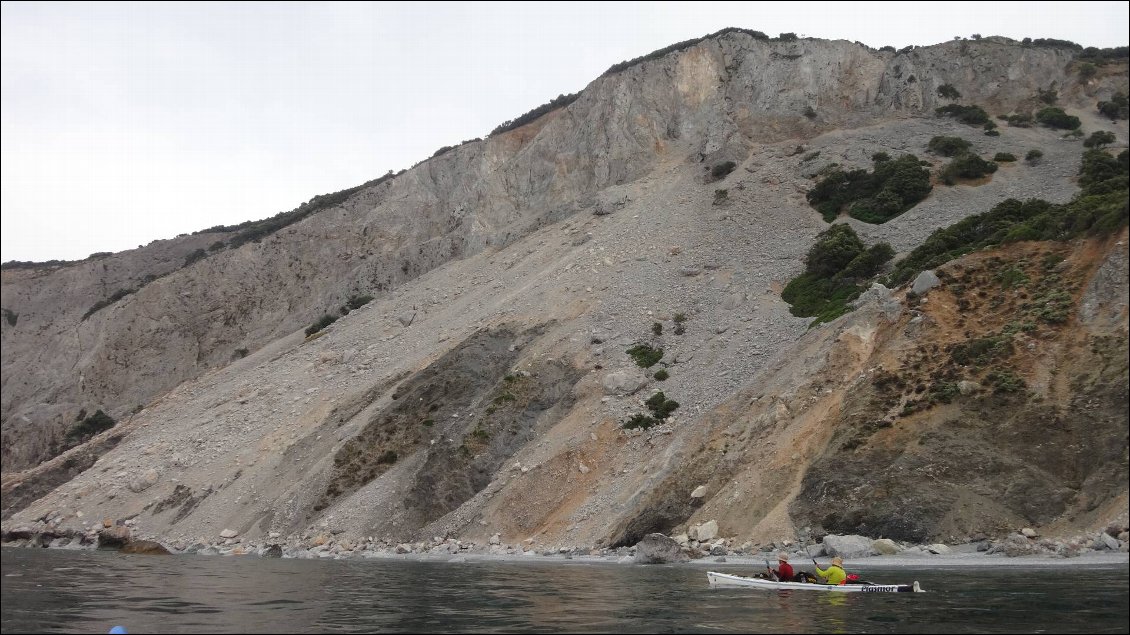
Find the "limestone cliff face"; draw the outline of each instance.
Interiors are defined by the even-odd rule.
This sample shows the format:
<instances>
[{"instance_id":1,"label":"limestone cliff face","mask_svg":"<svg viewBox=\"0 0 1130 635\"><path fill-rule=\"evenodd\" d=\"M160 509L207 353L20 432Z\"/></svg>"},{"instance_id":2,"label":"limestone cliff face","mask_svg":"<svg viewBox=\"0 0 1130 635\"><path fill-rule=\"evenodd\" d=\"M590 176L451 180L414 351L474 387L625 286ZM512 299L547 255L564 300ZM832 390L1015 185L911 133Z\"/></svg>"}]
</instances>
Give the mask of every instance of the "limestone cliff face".
<instances>
[{"instance_id":1,"label":"limestone cliff face","mask_svg":"<svg viewBox=\"0 0 1130 635\"><path fill-rule=\"evenodd\" d=\"M1042 163L1002 167L987 184L938 189L911 212L860 234L906 250L933 231L1010 197L1067 201L1074 193L1081 148L1049 130L1008 128L999 137L932 115L944 83L995 114L1033 106L1038 91L1055 83L1062 104L1097 128L1093 102L1126 85L1125 65L1079 85L1070 52L989 39L888 53L841 41L764 41L734 32L597 79L573 103L520 128L456 148L261 239L184 264L228 234L193 235L58 269L3 271L3 307L19 318L2 322L4 502L16 522L89 523L93 517L135 518L144 533L187 541L212 539L225 526L255 540L274 533L297 539L330 530L336 535L412 540L441 536L613 544L715 518L727 535L763 540L787 535L798 521L835 530L860 526L867 510L834 518L819 514L807 492L821 457L857 460L851 433L872 420L841 418L841 409L877 408L853 382L884 358L878 343L894 341L912 317L896 305L897 318L868 310L837 323L835 331L811 330L779 298L780 287L801 270L804 255L825 224L803 199L813 173L831 163L864 168L874 152L920 154L934 134L963 135L982 155L1042 148ZM14 472L45 460L81 410L99 408L122 420L117 428L24 474ZM619 428L659 388L682 404L673 421L644 435ZM356 293L377 298L312 339L302 329ZM636 367L623 351L643 340L665 349L666 381ZM1115 334L1125 331L1125 295L1100 294L1106 304L1087 304ZM946 510L941 497L907 536L938 535ZM1114 464L1085 495L1117 498ZM735 161L735 172L713 183L706 172L723 161ZM1064 469L1030 491L1047 492L1055 479L1089 478ZM1117 288L1126 271L1113 265L1098 277ZM86 316L92 307L121 288L135 291ZM1064 515L1076 505L1058 488ZM688 493L702 484L708 493L692 501ZM1111 126L1125 144L1126 124ZM1023 517L1013 509L993 520Z\"/></svg>"},{"instance_id":2,"label":"limestone cliff face","mask_svg":"<svg viewBox=\"0 0 1130 635\"><path fill-rule=\"evenodd\" d=\"M899 54L879 52L844 41L767 42L734 33L594 81L573 104L519 129L457 148L266 238L179 268L187 255L226 237L218 233L167 240L95 261L54 269L3 273L4 308L20 316L16 325L3 324L3 469L25 468L46 458L79 411L100 408L121 419L191 376L229 363L238 349L255 349L332 311L353 293L382 294L449 260L504 246L534 229L592 205L602 190L640 178L669 152L713 158L742 158L750 144L806 136L828 129L862 126L883 118L923 114L942 103L935 88L950 82L972 101L1008 111L1048 85L1070 86L1069 52L990 41L948 43ZM139 290L82 320L87 309L120 289Z\"/></svg>"}]
</instances>

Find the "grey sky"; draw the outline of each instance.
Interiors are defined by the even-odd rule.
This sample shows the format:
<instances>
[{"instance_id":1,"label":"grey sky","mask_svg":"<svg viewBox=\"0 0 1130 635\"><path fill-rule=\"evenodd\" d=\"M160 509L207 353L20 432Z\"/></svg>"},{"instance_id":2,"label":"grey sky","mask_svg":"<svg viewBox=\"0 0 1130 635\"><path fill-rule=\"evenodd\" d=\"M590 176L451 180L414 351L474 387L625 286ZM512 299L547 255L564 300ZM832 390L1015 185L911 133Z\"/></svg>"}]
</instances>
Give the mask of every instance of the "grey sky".
<instances>
[{"instance_id":1,"label":"grey sky","mask_svg":"<svg viewBox=\"0 0 1130 635\"><path fill-rule=\"evenodd\" d=\"M883 45L931 44L973 34L1068 39L1087 46L1126 46L1130 38L1128 2L860 3L779 2L496 4L489 3L191 4L6 3L2 3L2 260L79 259L98 251L118 251L205 227L267 217L292 208L316 194L339 190L423 160L439 147L487 134L493 127L561 94L578 91L614 63L729 26Z\"/></svg>"}]
</instances>

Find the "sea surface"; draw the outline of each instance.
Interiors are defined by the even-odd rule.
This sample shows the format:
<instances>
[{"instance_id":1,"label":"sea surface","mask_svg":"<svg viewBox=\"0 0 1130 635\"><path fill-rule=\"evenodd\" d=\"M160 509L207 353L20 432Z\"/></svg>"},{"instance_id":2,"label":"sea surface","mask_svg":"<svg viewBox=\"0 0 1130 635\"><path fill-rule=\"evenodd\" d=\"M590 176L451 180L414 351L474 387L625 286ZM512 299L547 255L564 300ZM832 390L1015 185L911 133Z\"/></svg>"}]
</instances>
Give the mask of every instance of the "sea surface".
<instances>
[{"instance_id":1,"label":"sea surface","mask_svg":"<svg viewBox=\"0 0 1130 635\"><path fill-rule=\"evenodd\" d=\"M103 633L120 624L130 633L479 632L730 633L1126 633L1130 628L1130 567L1124 564L1083 569L967 568L956 570L848 568L877 583L908 583L917 579L928 593L860 594L709 588L704 567L597 564L530 557L530 561L449 563L391 560L306 560L189 556L126 556L113 552L2 548L0 626L4 633L50 632ZM718 564L709 568L736 574L755 573L750 567Z\"/></svg>"}]
</instances>

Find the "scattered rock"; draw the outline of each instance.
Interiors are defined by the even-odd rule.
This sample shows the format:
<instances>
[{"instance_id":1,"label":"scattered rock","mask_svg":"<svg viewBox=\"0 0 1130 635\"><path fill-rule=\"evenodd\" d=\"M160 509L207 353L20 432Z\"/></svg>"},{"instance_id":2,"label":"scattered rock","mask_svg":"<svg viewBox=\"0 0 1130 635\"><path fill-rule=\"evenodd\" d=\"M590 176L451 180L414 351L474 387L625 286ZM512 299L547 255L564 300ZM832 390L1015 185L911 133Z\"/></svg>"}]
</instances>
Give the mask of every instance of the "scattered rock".
<instances>
[{"instance_id":1,"label":"scattered rock","mask_svg":"<svg viewBox=\"0 0 1130 635\"><path fill-rule=\"evenodd\" d=\"M220 532L219 537L226 539L230 539L235 537L239 535L239 532L228 528L226 528Z\"/></svg>"},{"instance_id":2,"label":"scattered rock","mask_svg":"<svg viewBox=\"0 0 1130 635\"><path fill-rule=\"evenodd\" d=\"M828 535L823 538L823 545L826 556L839 556L845 558L854 558L872 555L872 539L857 535Z\"/></svg>"},{"instance_id":3,"label":"scattered rock","mask_svg":"<svg viewBox=\"0 0 1130 635\"><path fill-rule=\"evenodd\" d=\"M690 495L692 499L699 499L705 497L707 491L705 486L699 486L694 489Z\"/></svg>"},{"instance_id":4,"label":"scattered rock","mask_svg":"<svg viewBox=\"0 0 1130 635\"><path fill-rule=\"evenodd\" d=\"M900 549L898 545L893 540L885 538L881 538L873 541L871 546L873 551L881 555L893 555L899 553Z\"/></svg>"}]
</instances>

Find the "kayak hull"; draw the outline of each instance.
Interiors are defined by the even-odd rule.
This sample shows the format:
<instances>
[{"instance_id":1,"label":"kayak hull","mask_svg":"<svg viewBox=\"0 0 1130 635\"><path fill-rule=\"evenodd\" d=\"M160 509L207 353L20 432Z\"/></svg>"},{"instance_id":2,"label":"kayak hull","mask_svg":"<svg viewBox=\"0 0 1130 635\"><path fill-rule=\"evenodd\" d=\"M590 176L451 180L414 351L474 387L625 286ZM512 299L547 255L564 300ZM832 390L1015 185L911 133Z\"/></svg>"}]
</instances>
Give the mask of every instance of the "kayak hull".
<instances>
[{"instance_id":1,"label":"kayak hull","mask_svg":"<svg viewBox=\"0 0 1130 635\"><path fill-rule=\"evenodd\" d=\"M797 590L848 593L856 592L871 593L922 592L918 582L908 585L846 584L842 585L832 585L797 582L781 582L758 578L752 578L715 572L708 572L707 576L711 587L735 587L756 588L768 590Z\"/></svg>"}]
</instances>

